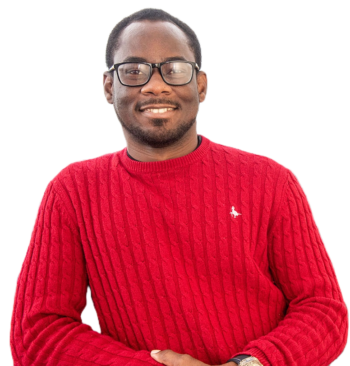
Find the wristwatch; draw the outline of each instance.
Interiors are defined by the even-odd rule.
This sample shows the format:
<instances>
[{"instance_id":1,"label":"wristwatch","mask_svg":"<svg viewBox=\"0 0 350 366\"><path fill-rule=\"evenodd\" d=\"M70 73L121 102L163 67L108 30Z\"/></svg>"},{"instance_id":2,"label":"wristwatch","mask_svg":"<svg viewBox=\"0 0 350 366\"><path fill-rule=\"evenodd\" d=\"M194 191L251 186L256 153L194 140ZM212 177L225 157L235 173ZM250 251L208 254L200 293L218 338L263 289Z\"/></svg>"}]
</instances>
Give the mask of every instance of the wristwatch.
<instances>
[{"instance_id":1,"label":"wristwatch","mask_svg":"<svg viewBox=\"0 0 350 366\"><path fill-rule=\"evenodd\" d=\"M227 362L232 361L233 361L239 366L263 366L258 359L252 356L248 355L239 355L227 361Z\"/></svg>"},{"instance_id":2,"label":"wristwatch","mask_svg":"<svg viewBox=\"0 0 350 366\"><path fill-rule=\"evenodd\" d=\"M239 362L238 366L263 366L259 361L257 358L251 356L244 359Z\"/></svg>"}]
</instances>

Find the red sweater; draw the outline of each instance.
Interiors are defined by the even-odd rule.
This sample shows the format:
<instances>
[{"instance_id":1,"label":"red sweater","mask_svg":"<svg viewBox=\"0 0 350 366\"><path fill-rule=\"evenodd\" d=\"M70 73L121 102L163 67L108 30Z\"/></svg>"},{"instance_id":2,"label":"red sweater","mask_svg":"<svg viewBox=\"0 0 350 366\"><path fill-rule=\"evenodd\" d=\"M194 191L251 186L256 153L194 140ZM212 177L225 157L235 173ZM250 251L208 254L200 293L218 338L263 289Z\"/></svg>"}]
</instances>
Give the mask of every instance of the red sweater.
<instances>
[{"instance_id":1,"label":"red sweater","mask_svg":"<svg viewBox=\"0 0 350 366\"><path fill-rule=\"evenodd\" d=\"M171 349L179 353L186 353L210 365L220 365L238 353L248 353L258 358L264 366L303 365L327 366L343 351L347 338L348 316L332 265L324 247L304 193L292 172L268 158L217 144L202 136L202 142L196 150L183 157L157 162L139 162L128 158L126 149L90 160L74 163L65 168L49 183L41 203L28 250L18 280L11 326L11 347L15 365L97 365L160 366L148 353L153 349ZM97 312L102 335L81 321L81 314L86 304L87 285L91 288L93 302Z\"/></svg>"}]
</instances>

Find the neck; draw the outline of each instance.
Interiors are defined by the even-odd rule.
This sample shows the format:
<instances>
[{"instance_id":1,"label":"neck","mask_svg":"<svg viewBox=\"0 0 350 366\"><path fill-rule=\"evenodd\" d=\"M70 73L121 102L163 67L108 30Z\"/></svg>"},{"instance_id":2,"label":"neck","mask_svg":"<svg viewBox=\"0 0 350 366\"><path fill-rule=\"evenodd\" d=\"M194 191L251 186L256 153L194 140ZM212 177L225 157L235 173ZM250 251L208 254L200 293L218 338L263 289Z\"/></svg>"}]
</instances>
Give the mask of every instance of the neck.
<instances>
[{"instance_id":1,"label":"neck","mask_svg":"<svg viewBox=\"0 0 350 366\"><path fill-rule=\"evenodd\" d=\"M127 153L130 158L137 161L144 162L149 162L162 161L166 160L179 158L183 156L187 155L194 151L199 145L200 137L196 134L187 139L178 141L178 142L171 146L166 148L154 148L152 147L134 143L133 142L129 143L125 142L127 149Z\"/></svg>"}]
</instances>

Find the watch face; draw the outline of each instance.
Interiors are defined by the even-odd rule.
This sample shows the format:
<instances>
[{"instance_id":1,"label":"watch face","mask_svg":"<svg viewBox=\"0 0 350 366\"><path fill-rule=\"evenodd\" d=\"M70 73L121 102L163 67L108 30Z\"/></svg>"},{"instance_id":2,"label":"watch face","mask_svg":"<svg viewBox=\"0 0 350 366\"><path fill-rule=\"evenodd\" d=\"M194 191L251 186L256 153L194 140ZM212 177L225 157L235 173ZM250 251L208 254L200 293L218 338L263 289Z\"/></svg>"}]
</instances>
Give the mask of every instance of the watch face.
<instances>
[{"instance_id":1,"label":"watch face","mask_svg":"<svg viewBox=\"0 0 350 366\"><path fill-rule=\"evenodd\" d=\"M239 366L263 366L259 361L257 358L253 357L249 357L244 359L239 363Z\"/></svg>"}]
</instances>

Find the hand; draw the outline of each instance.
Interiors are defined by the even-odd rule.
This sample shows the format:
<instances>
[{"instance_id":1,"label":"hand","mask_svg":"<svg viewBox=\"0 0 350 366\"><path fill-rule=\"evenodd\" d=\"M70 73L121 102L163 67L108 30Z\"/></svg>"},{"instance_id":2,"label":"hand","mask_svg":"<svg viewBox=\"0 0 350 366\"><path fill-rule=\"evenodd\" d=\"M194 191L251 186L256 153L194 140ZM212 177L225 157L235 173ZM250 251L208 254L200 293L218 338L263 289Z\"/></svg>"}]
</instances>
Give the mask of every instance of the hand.
<instances>
[{"instance_id":1,"label":"hand","mask_svg":"<svg viewBox=\"0 0 350 366\"><path fill-rule=\"evenodd\" d=\"M187 354L180 354L168 349L162 351L156 350L151 351L150 355L154 360L167 366L211 366L198 360ZM237 366L236 362L231 361L222 365L212 365L215 366Z\"/></svg>"}]
</instances>

